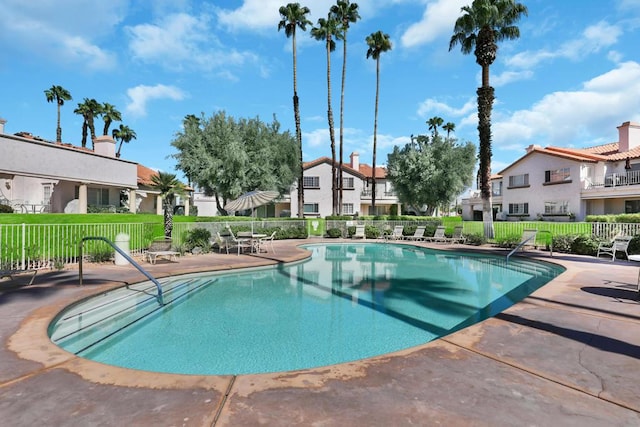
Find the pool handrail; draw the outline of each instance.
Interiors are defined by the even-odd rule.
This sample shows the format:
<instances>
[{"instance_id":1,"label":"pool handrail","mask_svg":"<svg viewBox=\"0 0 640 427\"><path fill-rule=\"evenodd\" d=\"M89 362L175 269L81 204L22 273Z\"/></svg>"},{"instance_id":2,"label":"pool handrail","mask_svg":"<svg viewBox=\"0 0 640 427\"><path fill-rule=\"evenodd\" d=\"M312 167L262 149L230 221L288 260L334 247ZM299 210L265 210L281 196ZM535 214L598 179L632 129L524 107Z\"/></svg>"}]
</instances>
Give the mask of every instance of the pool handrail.
<instances>
[{"instance_id":1,"label":"pool handrail","mask_svg":"<svg viewBox=\"0 0 640 427\"><path fill-rule=\"evenodd\" d=\"M164 306L163 295L161 284L149 273L141 266L126 252L120 248L107 238L94 236L88 236L82 238L79 243L79 283L81 287L83 283L83 271L82 267L83 257L83 243L87 240L97 240L105 242L108 244L151 281L155 284L158 292L157 299L160 306Z\"/></svg>"},{"instance_id":2,"label":"pool handrail","mask_svg":"<svg viewBox=\"0 0 640 427\"><path fill-rule=\"evenodd\" d=\"M514 249L510 251L506 258L507 264L508 262L510 257L519 249L526 244L529 240L537 238L536 237L536 235L533 235L518 244ZM553 257L553 236L551 232L547 230L537 230L538 233L542 233L545 232L551 234L550 251L550 256Z\"/></svg>"}]
</instances>

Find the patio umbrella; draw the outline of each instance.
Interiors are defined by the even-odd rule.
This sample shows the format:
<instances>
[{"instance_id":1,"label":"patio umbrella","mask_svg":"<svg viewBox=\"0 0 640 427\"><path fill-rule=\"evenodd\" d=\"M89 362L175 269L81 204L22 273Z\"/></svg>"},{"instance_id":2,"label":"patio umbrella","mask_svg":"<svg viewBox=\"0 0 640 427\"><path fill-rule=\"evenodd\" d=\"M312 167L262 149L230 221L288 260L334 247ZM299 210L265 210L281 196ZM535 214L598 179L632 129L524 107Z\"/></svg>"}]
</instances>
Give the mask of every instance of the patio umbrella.
<instances>
[{"instance_id":1,"label":"patio umbrella","mask_svg":"<svg viewBox=\"0 0 640 427\"><path fill-rule=\"evenodd\" d=\"M228 203L224 206L224 210L229 211L240 211L250 209L252 210L252 216L253 218L254 209L268 203L278 197L279 193L275 191L267 191L255 190L246 193L234 200ZM253 220L252 222L252 234L253 232Z\"/></svg>"}]
</instances>

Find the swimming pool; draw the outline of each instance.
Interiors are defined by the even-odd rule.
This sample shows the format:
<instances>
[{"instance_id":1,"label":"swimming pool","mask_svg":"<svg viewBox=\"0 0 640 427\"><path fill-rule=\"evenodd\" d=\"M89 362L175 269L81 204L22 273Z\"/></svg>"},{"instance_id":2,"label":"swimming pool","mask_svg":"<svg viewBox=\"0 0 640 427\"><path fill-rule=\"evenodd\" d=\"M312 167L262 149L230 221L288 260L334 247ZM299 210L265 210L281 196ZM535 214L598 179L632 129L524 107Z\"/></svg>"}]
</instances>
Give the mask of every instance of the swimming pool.
<instances>
[{"instance_id":1,"label":"swimming pool","mask_svg":"<svg viewBox=\"0 0 640 427\"><path fill-rule=\"evenodd\" d=\"M310 245L304 246L313 254L308 261L238 272L178 276L163 282L166 305L160 308L155 300L153 284L146 283L119 289L71 306L56 317L48 329L51 339L60 346L82 357L117 366L159 372L220 375L286 371L330 365L371 357L423 344L499 313L561 273L563 268L550 264L515 258L507 264L503 257L447 252L406 245L359 243Z\"/></svg>"}]
</instances>

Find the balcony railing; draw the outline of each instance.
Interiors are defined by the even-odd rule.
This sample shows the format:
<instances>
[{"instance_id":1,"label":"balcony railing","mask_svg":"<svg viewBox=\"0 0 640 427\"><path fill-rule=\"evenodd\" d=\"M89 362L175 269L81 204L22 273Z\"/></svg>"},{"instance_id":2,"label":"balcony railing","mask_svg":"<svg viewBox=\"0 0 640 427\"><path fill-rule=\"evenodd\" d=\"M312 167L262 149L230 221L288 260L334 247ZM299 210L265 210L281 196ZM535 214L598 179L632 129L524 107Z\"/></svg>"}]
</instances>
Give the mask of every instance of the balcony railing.
<instances>
[{"instance_id":1,"label":"balcony railing","mask_svg":"<svg viewBox=\"0 0 640 427\"><path fill-rule=\"evenodd\" d=\"M595 181L588 185L587 189L595 188L624 186L640 184L640 171L628 171L621 173L615 173L604 176L604 181Z\"/></svg>"},{"instance_id":2,"label":"balcony railing","mask_svg":"<svg viewBox=\"0 0 640 427\"><path fill-rule=\"evenodd\" d=\"M395 198L397 197L395 192L393 191L376 191L376 199L384 199ZM372 191L370 190L362 190L361 195L361 199L371 199L372 195Z\"/></svg>"}]
</instances>

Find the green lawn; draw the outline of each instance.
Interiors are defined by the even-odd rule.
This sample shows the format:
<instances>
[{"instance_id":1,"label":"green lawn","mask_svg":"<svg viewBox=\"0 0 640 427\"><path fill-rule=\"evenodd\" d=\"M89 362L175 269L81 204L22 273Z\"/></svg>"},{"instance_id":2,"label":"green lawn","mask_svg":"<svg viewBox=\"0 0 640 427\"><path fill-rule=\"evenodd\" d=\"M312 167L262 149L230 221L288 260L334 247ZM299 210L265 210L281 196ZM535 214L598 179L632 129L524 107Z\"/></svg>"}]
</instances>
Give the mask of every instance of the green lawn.
<instances>
[{"instance_id":1,"label":"green lawn","mask_svg":"<svg viewBox=\"0 0 640 427\"><path fill-rule=\"evenodd\" d=\"M17 214L0 214L0 224L89 224L112 223L163 223L163 215L145 214L115 214L111 213L99 214ZM212 220L212 218L190 216L174 215L174 222L204 222Z\"/></svg>"}]
</instances>

